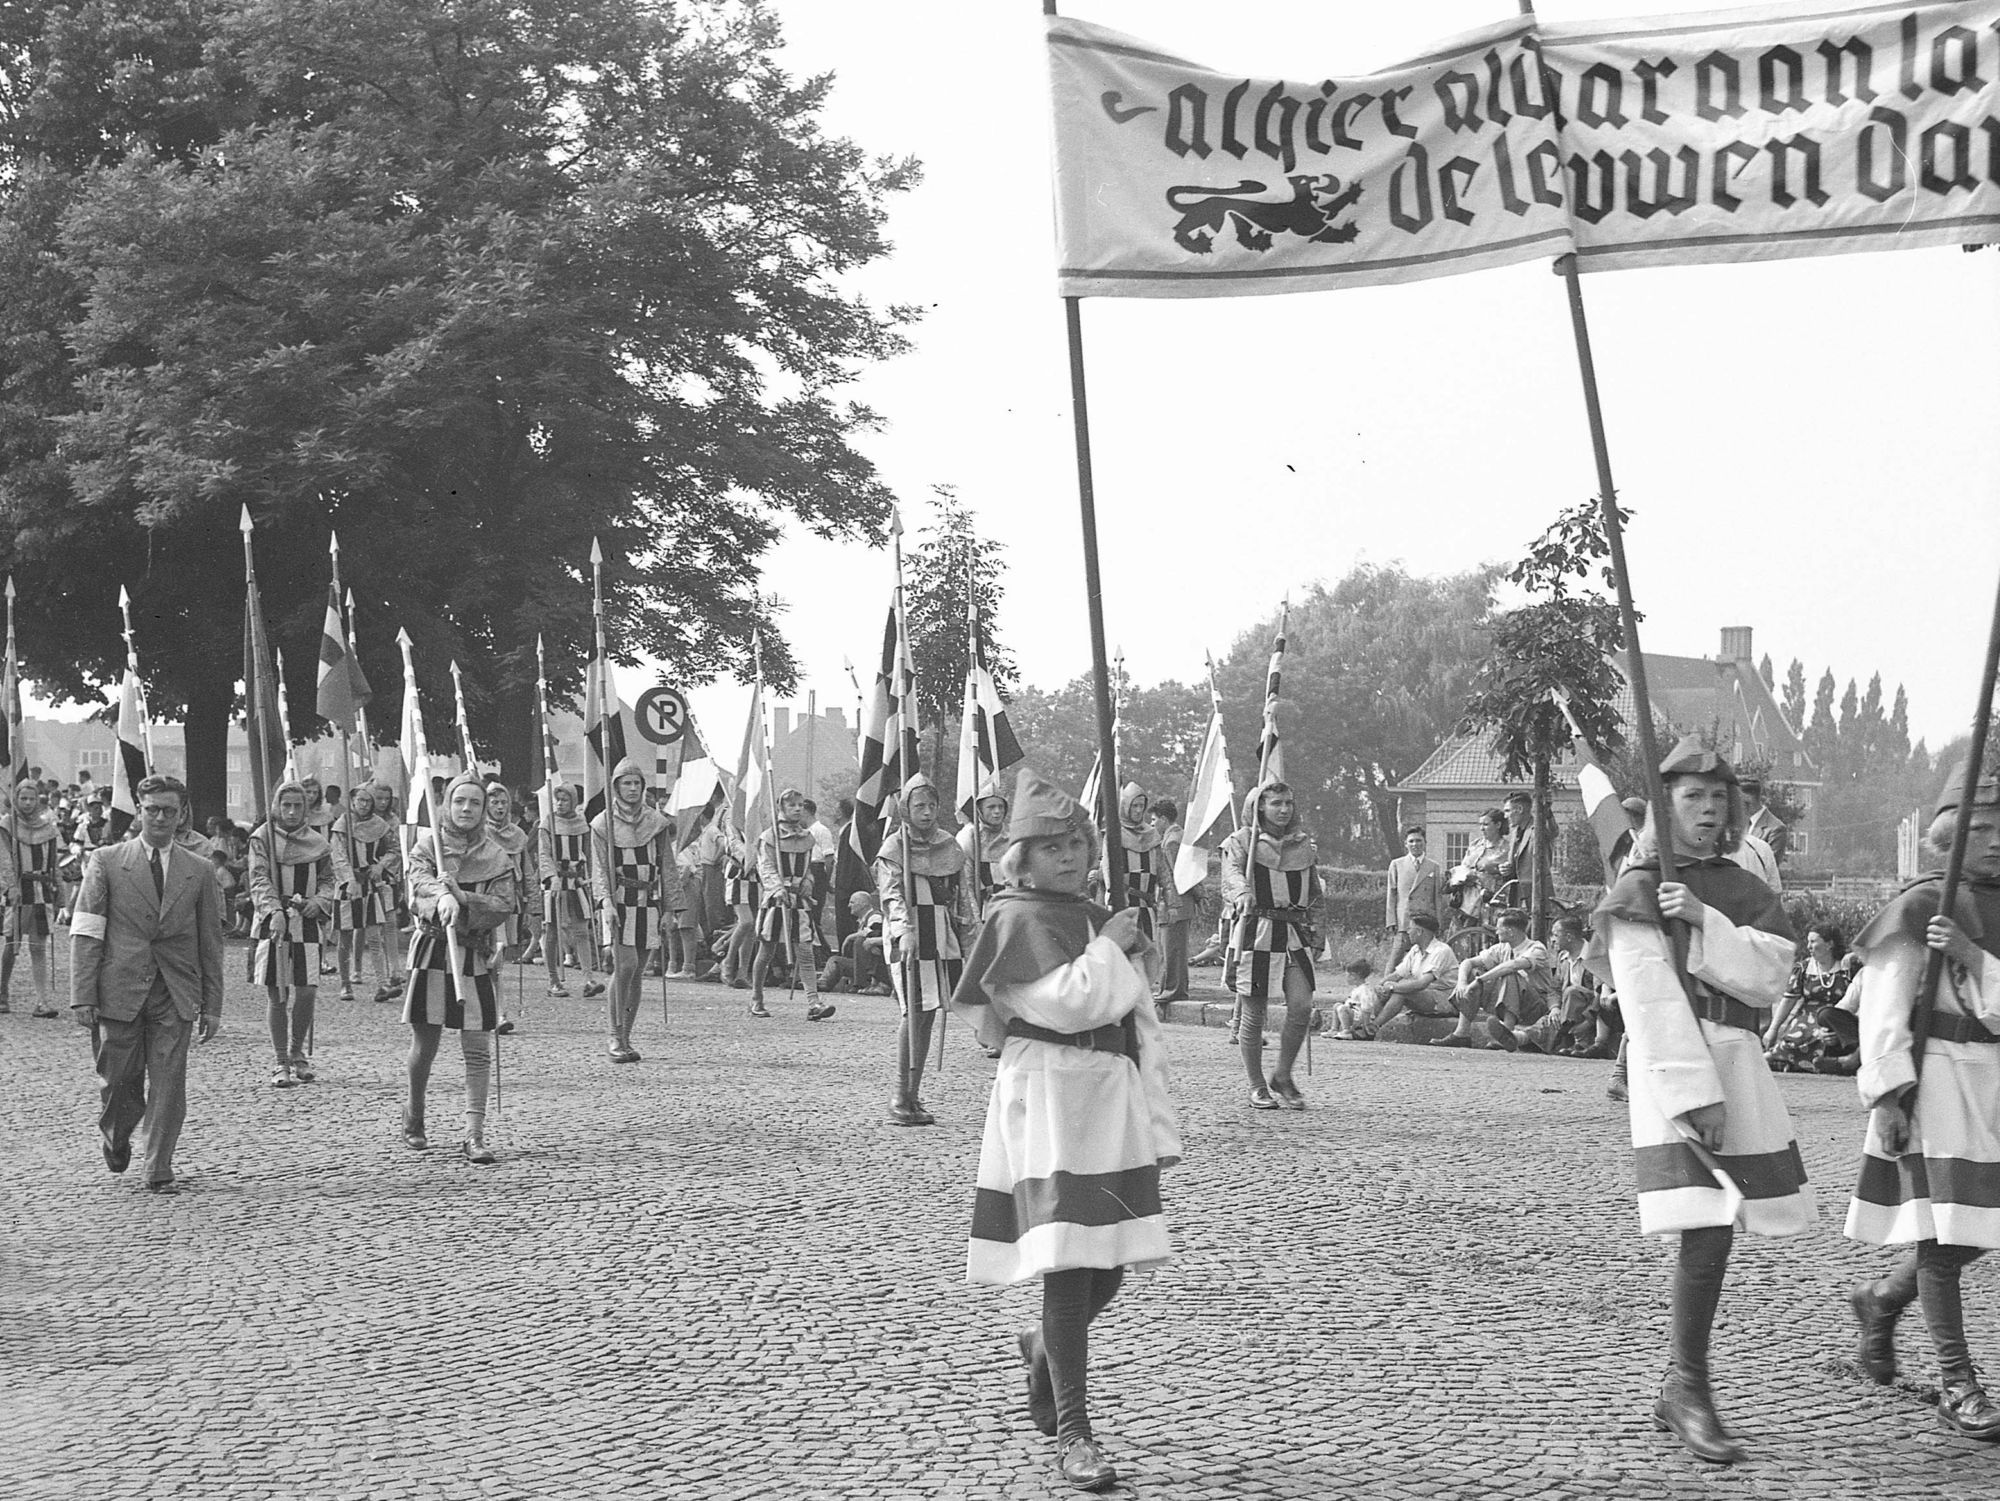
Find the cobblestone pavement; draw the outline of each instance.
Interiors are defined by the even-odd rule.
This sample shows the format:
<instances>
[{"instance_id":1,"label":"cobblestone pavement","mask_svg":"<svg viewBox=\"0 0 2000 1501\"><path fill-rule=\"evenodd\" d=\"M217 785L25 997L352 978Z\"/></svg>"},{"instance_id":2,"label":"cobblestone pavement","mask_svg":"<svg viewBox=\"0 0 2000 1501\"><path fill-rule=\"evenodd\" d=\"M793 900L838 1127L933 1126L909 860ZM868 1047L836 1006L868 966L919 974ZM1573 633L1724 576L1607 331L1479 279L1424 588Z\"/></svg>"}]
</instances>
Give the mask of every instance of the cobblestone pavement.
<instances>
[{"instance_id":1,"label":"cobblestone pavement","mask_svg":"<svg viewBox=\"0 0 2000 1501\"><path fill-rule=\"evenodd\" d=\"M404 1033L391 1006L323 1001L314 1086L269 1091L259 1007L234 978L225 1035L195 1054L179 1196L156 1198L101 1168L85 1042L69 1024L0 1016L0 1119L9 1161L0 1208L0 1494L10 1498L1037 1497L1054 1494L1046 1442L1024 1420L1012 1335L1038 1308L1035 1286L998 1292L962 1284L963 1248L989 1068L958 1025L928 1095L941 1126L901 1131L882 1122L894 1018L888 1001L842 996L837 1019L815 1027L781 994L770 1022L745 1016L740 994L700 985L649 986L637 1067L604 1061L592 1004L529 999L524 1034L505 1040L503 1163L473 1168L449 1155L459 1074L448 1044L432 1088L433 1151L415 1155L394 1139ZM1607 1065L1319 1040L1308 1114L1248 1112L1234 1058L1216 1031L1171 1028L1189 1160L1168 1179L1178 1260L1128 1285L1094 1339L1094 1415L1133 1497L1514 1497L1987 1498L2000 1491L2000 1452L1951 1437L1922 1400L1928 1345L1914 1316L1903 1340L1912 1385L1878 1390L1853 1376L1844 1287L1885 1258L1838 1236L1861 1126L1849 1080L1783 1078L1822 1202L1820 1231L1798 1242L1739 1241L1715 1348L1721 1404L1756 1456L1733 1472L1703 1468L1650 1429L1649 1403L1663 1363L1666 1251L1634 1234L1622 1110L1603 1099ZM2000 1352L2000 1288L1985 1262L1967 1276L1974 1349Z\"/></svg>"}]
</instances>

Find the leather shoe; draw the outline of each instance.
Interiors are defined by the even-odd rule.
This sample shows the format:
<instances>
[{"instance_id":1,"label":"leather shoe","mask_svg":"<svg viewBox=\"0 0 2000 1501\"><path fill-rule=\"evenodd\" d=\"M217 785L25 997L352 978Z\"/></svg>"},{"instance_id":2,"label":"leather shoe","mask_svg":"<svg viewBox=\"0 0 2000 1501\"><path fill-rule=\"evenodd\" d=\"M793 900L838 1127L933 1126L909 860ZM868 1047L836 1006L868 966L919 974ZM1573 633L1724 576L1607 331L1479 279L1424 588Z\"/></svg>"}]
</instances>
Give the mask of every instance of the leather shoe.
<instances>
[{"instance_id":1,"label":"leather shoe","mask_svg":"<svg viewBox=\"0 0 2000 1501\"><path fill-rule=\"evenodd\" d=\"M1849 1294L1849 1302L1860 1328L1855 1359L1862 1372L1877 1384L1890 1385L1899 1373L1894 1343L1894 1331L1899 1311L1891 1308L1877 1294L1872 1280L1854 1285Z\"/></svg>"},{"instance_id":2,"label":"leather shoe","mask_svg":"<svg viewBox=\"0 0 2000 1501\"><path fill-rule=\"evenodd\" d=\"M102 1151L105 1164L110 1172L117 1174L125 1172L129 1166L131 1154L131 1146L129 1140L121 1142L107 1135L102 1138Z\"/></svg>"},{"instance_id":3,"label":"leather shoe","mask_svg":"<svg viewBox=\"0 0 2000 1501\"><path fill-rule=\"evenodd\" d=\"M171 1176L161 1179L148 1180L146 1187L149 1192L157 1194L174 1194L178 1192L177 1180Z\"/></svg>"},{"instance_id":4,"label":"leather shoe","mask_svg":"<svg viewBox=\"0 0 2000 1501\"><path fill-rule=\"evenodd\" d=\"M1072 1488L1079 1490L1098 1490L1115 1483L1118 1478L1117 1471L1105 1457L1093 1438L1080 1436L1059 1445L1058 1459L1062 1480Z\"/></svg>"},{"instance_id":5,"label":"leather shoe","mask_svg":"<svg viewBox=\"0 0 2000 1501\"><path fill-rule=\"evenodd\" d=\"M1493 1044L1508 1052L1518 1051L1520 1044L1513 1031L1504 1021L1496 1017L1489 1018L1486 1024L1486 1031Z\"/></svg>"},{"instance_id":6,"label":"leather shoe","mask_svg":"<svg viewBox=\"0 0 2000 1501\"><path fill-rule=\"evenodd\" d=\"M1709 1463L1733 1464L1746 1458L1744 1448L1727 1432L1715 1410L1710 1392L1691 1388L1670 1374L1653 1409L1655 1425L1660 1430L1673 1432L1692 1455Z\"/></svg>"},{"instance_id":7,"label":"leather shoe","mask_svg":"<svg viewBox=\"0 0 2000 1501\"><path fill-rule=\"evenodd\" d=\"M1269 1082L1268 1088L1271 1095L1286 1109L1302 1111L1308 1107L1301 1092L1290 1078L1282 1079L1273 1078Z\"/></svg>"},{"instance_id":8,"label":"leather shoe","mask_svg":"<svg viewBox=\"0 0 2000 1501\"><path fill-rule=\"evenodd\" d=\"M1471 1048L1477 1045L1474 1038L1469 1034L1452 1033L1443 1037L1432 1039L1429 1045L1450 1048Z\"/></svg>"},{"instance_id":9,"label":"leather shoe","mask_svg":"<svg viewBox=\"0 0 2000 1501\"><path fill-rule=\"evenodd\" d=\"M1960 1377L1941 1379L1938 1407L1939 1415L1946 1424L1964 1436L1988 1442L2000 1440L2000 1407L1996 1407L1974 1373Z\"/></svg>"},{"instance_id":10,"label":"leather shoe","mask_svg":"<svg viewBox=\"0 0 2000 1501\"><path fill-rule=\"evenodd\" d=\"M1249 1107L1256 1110L1271 1111L1281 1108L1268 1088L1259 1086L1250 1090L1248 1099Z\"/></svg>"},{"instance_id":11,"label":"leather shoe","mask_svg":"<svg viewBox=\"0 0 2000 1501\"><path fill-rule=\"evenodd\" d=\"M907 1099L899 1099L891 1103L888 1112L888 1120L894 1125L908 1127L918 1126L926 1123L922 1118L922 1113Z\"/></svg>"},{"instance_id":12,"label":"leather shoe","mask_svg":"<svg viewBox=\"0 0 2000 1501\"><path fill-rule=\"evenodd\" d=\"M1027 1393L1029 1415L1036 1428L1045 1435L1054 1436L1057 1430L1057 1413L1052 1381L1039 1329L1030 1328L1020 1332L1017 1341L1024 1365L1028 1368Z\"/></svg>"}]
</instances>

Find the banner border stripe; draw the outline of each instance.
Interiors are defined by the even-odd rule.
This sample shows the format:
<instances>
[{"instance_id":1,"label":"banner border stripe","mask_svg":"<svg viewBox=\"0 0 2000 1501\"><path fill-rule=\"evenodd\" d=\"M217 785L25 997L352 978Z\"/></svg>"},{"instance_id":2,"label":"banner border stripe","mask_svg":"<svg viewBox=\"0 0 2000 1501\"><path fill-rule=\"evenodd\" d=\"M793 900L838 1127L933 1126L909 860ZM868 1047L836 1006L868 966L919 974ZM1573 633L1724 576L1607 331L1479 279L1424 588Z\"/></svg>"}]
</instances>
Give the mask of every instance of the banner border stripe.
<instances>
[{"instance_id":1,"label":"banner border stripe","mask_svg":"<svg viewBox=\"0 0 2000 1501\"><path fill-rule=\"evenodd\" d=\"M1340 265L1324 265L1237 270L1233 271L1160 269L1143 271L1058 269L1058 278L1072 281L1155 280L1186 282L1291 278L1310 276L1335 276L1448 261L1504 252L1554 239L1567 240L1572 237L1567 226L1523 237L1416 256L1373 259Z\"/></svg>"}]
</instances>

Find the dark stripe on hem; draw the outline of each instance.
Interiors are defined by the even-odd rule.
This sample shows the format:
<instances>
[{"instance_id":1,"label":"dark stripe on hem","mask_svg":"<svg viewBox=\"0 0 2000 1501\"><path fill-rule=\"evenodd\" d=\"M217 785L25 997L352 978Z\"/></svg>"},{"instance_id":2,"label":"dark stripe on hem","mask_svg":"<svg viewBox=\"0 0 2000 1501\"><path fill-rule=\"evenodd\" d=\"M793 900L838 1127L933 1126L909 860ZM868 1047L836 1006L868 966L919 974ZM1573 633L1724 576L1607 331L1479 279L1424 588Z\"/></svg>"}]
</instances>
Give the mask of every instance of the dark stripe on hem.
<instances>
[{"instance_id":1,"label":"dark stripe on hem","mask_svg":"<svg viewBox=\"0 0 2000 1501\"><path fill-rule=\"evenodd\" d=\"M1748 1199L1774 1199L1794 1195L1809 1181L1795 1141L1781 1151L1763 1154L1715 1155L1715 1159ZM1671 1191L1688 1188L1717 1188L1721 1187L1690 1145L1683 1142L1635 1148L1635 1174L1639 1193Z\"/></svg>"},{"instance_id":2,"label":"dark stripe on hem","mask_svg":"<svg viewBox=\"0 0 2000 1501\"><path fill-rule=\"evenodd\" d=\"M1024 1180L1016 1184L1011 1194L983 1188L976 1191L971 1238L1012 1244L1033 1228L1055 1222L1093 1228L1114 1225L1160 1214L1159 1169L1155 1163L1111 1173L1081 1174L1058 1172L1048 1178Z\"/></svg>"},{"instance_id":3,"label":"dark stripe on hem","mask_svg":"<svg viewBox=\"0 0 2000 1501\"><path fill-rule=\"evenodd\" d=\"M1870 1154L1864 1157L1855 1196L1865 1202L1891 1208L1918 1199L1982 1209L2000 1208L2000 1163L1958 1158L1933 1158L1912 1154L1893 1160Z\"/></svg>"}]
</instances>

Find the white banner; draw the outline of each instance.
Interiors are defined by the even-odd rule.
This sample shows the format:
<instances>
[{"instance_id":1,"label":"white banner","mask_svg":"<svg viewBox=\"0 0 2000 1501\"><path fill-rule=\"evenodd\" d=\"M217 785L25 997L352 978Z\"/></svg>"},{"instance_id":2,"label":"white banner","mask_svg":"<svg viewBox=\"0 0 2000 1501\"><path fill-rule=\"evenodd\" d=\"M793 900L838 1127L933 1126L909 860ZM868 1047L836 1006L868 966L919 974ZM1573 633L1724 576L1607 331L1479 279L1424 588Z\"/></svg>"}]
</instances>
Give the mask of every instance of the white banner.
<instances>
[{"instance_id":1,"label":"white banner","mask_svg":"<svg viewBox=\"0 0 2000 1501\"><path fill-rule=\"evenodd\" d=\"M1614 23L1555 25L1527 16L1464 34L1390 70L1351 78L1253 79L1207 70L1132 38L1065 17L1047 23L1055 116L1059 284L1063 295L1230 296L1415 280L1576 251L1586 271L2000 240L2000 2L1919 4L1786 5Z\"/></svg>"}]
</instances>

